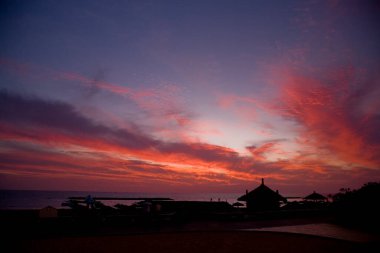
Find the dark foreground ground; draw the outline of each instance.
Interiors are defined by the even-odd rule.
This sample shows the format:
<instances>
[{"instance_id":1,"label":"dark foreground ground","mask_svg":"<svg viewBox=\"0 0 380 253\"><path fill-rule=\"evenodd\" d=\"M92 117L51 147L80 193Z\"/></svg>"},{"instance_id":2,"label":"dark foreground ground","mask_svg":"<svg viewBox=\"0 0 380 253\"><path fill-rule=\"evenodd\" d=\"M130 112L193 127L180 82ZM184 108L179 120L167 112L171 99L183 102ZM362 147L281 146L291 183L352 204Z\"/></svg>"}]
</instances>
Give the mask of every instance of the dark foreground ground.
<instances>
[{"instance_id":1,"label":"dark foreground ground","mask_svg":"<svg viewBox=\"0 0 380 253\"><path fill-rule=\"evenodd\" d=\"M54 252L58 253L69 252L163 252L221 252L239 252L243 253L248 252L262 253L267 252L290 252L294 253L317 252L375 252L378 245L372 244L363 244L327 238L294 234L282 233L260 232L232 231L192 231L190 232L180 232L126 235L122 236L91 236L27 239L8 241L8 246L9 252Z\"/></svg>"},{"instance_id":2,"label":"dark foreground ground","mask_svg":"<svg viewBox=\"0 0 380 253\"><path fill-rule=\"evenodd\" d=\"M324 212L278 213L247 215L221 215L173 218L149 216L137 216L133 218L109 217L106 220L104 216L62 216L57 219L38 219L34 211L9 211L0 213L2 235L0 240L1 252L157 252L265 252L377 252L380 247L380 240L376 240L364 242L356 242L306 235L276 232L258 231L242 231L246 229L325 223L329 223L333 221L330 215Z\"/></svg>"}]
</instances>

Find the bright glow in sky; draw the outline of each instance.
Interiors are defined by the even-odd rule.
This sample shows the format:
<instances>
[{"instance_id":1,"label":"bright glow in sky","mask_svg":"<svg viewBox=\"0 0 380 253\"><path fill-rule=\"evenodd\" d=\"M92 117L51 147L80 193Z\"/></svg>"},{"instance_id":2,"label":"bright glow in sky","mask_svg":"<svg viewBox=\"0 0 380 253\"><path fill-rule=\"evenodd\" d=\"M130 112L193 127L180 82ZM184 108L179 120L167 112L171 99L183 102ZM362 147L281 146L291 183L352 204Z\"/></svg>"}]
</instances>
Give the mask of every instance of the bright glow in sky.
<instances>
[{"instance_id":1,"label":"bright glow in sky","mask_svg":"<svg viewBox=\"0 0 380 253\"><path fill-rule=\"evenodd\" d=\"M2 1L0 8L0 137L0 188L12 189L83 190L146 192L242 192L255 186L261 177L265 177L269 185L287 194L303 194L311 191L334 192L343 187L355 188L367 182L380 180L380 74L380 32L378 28L380 9L379 1L168 1Z\"/></svg>"}]
</instances>

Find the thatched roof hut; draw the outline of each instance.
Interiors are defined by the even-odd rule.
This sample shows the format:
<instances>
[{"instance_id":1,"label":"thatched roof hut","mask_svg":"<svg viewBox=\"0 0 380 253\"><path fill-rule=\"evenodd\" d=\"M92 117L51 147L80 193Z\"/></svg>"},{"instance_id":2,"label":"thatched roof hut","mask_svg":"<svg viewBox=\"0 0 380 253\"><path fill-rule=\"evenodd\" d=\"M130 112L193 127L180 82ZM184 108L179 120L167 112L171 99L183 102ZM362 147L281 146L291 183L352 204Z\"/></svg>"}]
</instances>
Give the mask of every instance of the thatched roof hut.
<instances>
[{"instance_id":1,"label":"thatched roof hut","mask_svg":"<svg viewBox=\"0 0 380 253\"><path fill-rule=\"evenodd\" d=\"M243 201L247 202L247 207L248 209L257 210L266 210L275 209L279 207L281 202L286 202L287 200L276 191L274 191L264 184L264 179L262 179L262 182L260 186L259 186L255 189L251 191L250 192L246 191L246 194L238 198L238 201Z\"/></svg>"}]
</instances>

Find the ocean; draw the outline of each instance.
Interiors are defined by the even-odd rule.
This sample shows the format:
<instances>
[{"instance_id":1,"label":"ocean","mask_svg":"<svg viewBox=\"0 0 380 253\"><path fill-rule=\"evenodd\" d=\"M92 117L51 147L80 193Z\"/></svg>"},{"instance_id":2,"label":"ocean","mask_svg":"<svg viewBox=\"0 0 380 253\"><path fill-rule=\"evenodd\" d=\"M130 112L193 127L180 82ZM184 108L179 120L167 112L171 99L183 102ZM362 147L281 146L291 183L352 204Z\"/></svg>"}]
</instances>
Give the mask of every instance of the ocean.
<instances>
[{"instance_id":1,"label":"ocean","mask_svg":"<svg viewBox=\"0 0 380 253\"><path fill-rule=\"evenodd\" d=\"M235 203L242 194L236 193L194 193L190 194L180 193L160 194L146 193L134 193L112 192L98 192L76 191L45 191L23 190L0 190L0 209L39 209L47 206L51 206L57 208L66 208L61 206L62 203L66 201L70 197L84 197L90 194L93 197L115 197L136 198L140 197L144 198L161 197L167 197L176 200L207 201L226 201L231 204ZM137 201L128 201L115 200L111 201L101 201L108 206L113 206L119 203L129 205Z\"/></svg>"}]
</instances>

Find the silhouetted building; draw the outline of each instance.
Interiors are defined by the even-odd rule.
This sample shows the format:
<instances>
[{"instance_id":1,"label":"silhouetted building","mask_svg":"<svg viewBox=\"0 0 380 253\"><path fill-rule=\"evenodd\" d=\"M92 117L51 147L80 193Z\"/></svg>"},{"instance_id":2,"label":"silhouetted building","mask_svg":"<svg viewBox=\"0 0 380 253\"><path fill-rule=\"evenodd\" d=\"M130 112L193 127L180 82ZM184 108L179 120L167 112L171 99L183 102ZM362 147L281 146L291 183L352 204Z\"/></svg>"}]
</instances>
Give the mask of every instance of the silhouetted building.
<instances>
[{"instance_id":1,"label":"silhouetted building","mask_svg":"<svg viewBox=\"0 0 380 253\"><path fill-rule=\"evenodd\" d=\"M262 182L260 186L250 192L246 191L246 194L238 198L238 201L245 201L246 203L247 209L252 210L271 210L276 209L280 207L281 202L286 202L287 200L276 191L274 191L268 187L264 184L264 179L262 179Z\"/></svg>"},{"instance_id":2,"label":"silhouetted building","mask_svg":"<svg viewBox=\"0 0 380 253\"><path fill-rule=\"evenodd\" d=\"M319 202L322 201L324 202L328 200L327 197L324 196L318 193L317 193L314 191L313 193L303 198L304 200L309 201Z\"/></svg>"}]
</instances>

